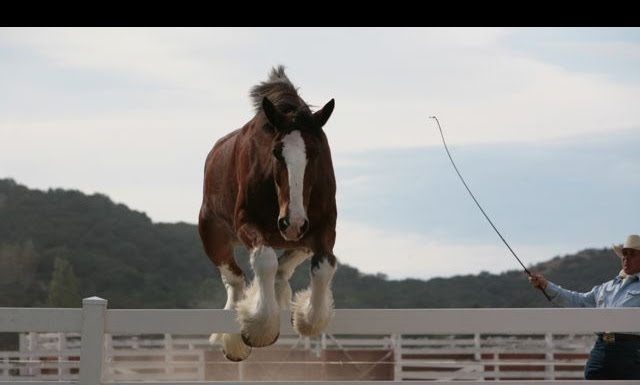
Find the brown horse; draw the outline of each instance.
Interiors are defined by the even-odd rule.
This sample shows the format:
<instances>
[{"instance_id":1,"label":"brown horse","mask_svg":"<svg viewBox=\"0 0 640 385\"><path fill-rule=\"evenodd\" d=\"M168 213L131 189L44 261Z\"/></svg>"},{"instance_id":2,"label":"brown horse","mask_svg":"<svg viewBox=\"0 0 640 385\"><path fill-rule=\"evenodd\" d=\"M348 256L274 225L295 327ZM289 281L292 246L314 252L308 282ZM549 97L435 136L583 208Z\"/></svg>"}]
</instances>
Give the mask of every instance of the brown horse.
<instances>
[{"instance_id":1,"label":"brown horse","mask_svg":"<svg viewBox=\"0 0 640 385\"><path fill-rule=\"evenodd\" d=\"M251 95L257 114L241 128L218 140L208 155L205 165L203 200L199 216L199 232L206 254L218 268L228 296L225 309L236 309L242 334L213 334L209 341L221 343L225 357L237 362L248 357L252 347L269 346L279 337L280 309L291 309L294 328L302 336L318 335L327 325L333 315L333 300L331 282L336 269L336 258L333 253L337 213L335 199L336 185L328 141L322 129L334 109L333 99L318 111L312 112L285 74L282 66L272 69L267 81L252 88ZM310 288L296 294L293 300L289 281L296 267L311 255ZM255 274L253 282L245 289L245 275L234 260L233 245L242 244L250 251L250 262ZM285 250L278 260L273 248Z\"/></svg>"}]
</instances>

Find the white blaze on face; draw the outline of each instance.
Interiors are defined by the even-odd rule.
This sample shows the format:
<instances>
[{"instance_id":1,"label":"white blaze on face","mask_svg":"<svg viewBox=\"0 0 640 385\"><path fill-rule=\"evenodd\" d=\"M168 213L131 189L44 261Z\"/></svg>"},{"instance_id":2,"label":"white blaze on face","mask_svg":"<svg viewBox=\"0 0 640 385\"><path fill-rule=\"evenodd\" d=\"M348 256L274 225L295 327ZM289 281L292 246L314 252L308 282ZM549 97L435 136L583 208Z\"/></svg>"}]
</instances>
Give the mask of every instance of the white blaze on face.
<instances>
[{"instance_id":1,"label":"white blaze on face","mask_svg":"<svg viewBox=\"0 0 640 385\"><path fill-rule=\"evenodd\" d=\"M299 131L297 130L286 135L282 141L283 145L282 154L286 164L288 172L289 190L289 218L290 224L299 227L306 219L306 215L303 204L303 193L304 175L307 162L305 143Z\"/></svg>"}]
</instances>

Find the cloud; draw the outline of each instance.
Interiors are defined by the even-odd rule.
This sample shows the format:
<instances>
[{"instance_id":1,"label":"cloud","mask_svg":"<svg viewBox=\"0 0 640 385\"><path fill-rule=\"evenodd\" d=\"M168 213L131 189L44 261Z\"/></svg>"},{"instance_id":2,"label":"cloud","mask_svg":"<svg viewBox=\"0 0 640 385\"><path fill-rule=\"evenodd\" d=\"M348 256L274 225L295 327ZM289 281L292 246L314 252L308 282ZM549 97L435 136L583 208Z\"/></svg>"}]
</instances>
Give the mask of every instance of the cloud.
<instances>
[{"instance_id":1,"label":"cloud","mask_svg":"<svg viewBox=\"0 0 640 385\"><path fill-rule=\"evenodd\" d=\"M461 55L459 59L471 63L462 76L423 68L424 73L415 73L415 78L403 82L403 75L394 77L395 86L390 84L386 88L347 98L336 97L336 110L327 130L331 136L336 150L410 147L437 144L440 140L435 124L428 116L437 115L444 128L448 141L457 144L508 142L528 142L609 131L613 129L627 129L640 126L640 111L635 106L635 102L640 96L640 87L611 82L601 76L570 72L561 68L530 60L513 57L507 53L498 51L495 57L487 55ZM332 125L339 125L335 130Z\"/></svg>"},{"instance_id":2,"label":"cloud","mask_svg":"<svg viewBox=\"0 0 640 385\"><path fill-rule=\"evenodd\" d=\"M50 121L44 120L6 120L0 123L0 130L3 139L0 143L0 175L13 177L33 188L61 187L79 189L87 193L99 192L107 194L116 201L124 203L137 210L146 211L155 221L172 221L183 220L195 223L201 197L202 172L205 158L216 139L209 124L213 119L207 114L180 114L164 113L151 119L143 114L124 114L120 116L105 116L97 120L83 118Z\"/></svg>"},{"instance_id":3,"label":"cloud","mask_svg":"<svg viewBox=\"0 0 640 385\"><path fill-rule=\"evenodd\" d=\"M497 242L493 244L473 243L448 243L423 234L388 231L362 223L339 220L337 228L336 254L340 262L354 266L368 274L382 273L393 279L416 278L449 277L455 275L476 274L480 271L487 271L495 273L517 269L521 267L506 248ZM561 250L563 245L518 245L519 254L528 258L521 257L524 263L529 264L546 260L556 255Z\"/></svg>"},{"instance_id":4,"label":"cloud","mask_svg":"<svg viewBox=\"0 0 640 385\"><path fill-rule=\"evenodd\" d=\"M280 63L288 65L290 76L309 103L320 105L332 97L336 98L336 110L326 129L335 151L423 146L438 143L439 138L428 116L435 114L440 118L452 143L474 143L532 141L609 130L612 126L620 129L640 126L640 112L633 102L640 97L640 86L612 81L601 73L577 72L534 55L527 55L526 45L517 46L518 31L510 29L402 28L339 28L319 29L261 28L167 29L145 28L61 28L57 29L6 29L0 36L0 41L34 51L54 66L81 72L92 71L96 77L110 74L141 87L164 87L174 94L148 107L149 119L159 112L192 105L206 111L217 104L230 108L217 110L215 123L228 121L240 126L251 112L247 92L252 85L265 79L270 66ZM594 47L600 52L619 51L621 42L581 43L583 47ZM131 87L121 90L124 96L133 92ZM328 57L341 58L336 61L327 61Z\"/></svg>"},{"instance_id":5,"label":"cloud","mask_svg":"<svg viewBox=\"0 0 640 385\"><path fill-rule=\"evenodd\" d=\"M210 91L226 82L225 70L231 68L231 63L225 64L225 60L209 61L201 51L214 50L227 44L232 37L240 40L243 34L242 30L215 29L167 28L22 28L18 29L5 29L0 37L1 42L30 49L39 54L55 67L83 71L114 72L140 83L155 82L169 86L190 88Z\"/></svg>"}]
</instances>

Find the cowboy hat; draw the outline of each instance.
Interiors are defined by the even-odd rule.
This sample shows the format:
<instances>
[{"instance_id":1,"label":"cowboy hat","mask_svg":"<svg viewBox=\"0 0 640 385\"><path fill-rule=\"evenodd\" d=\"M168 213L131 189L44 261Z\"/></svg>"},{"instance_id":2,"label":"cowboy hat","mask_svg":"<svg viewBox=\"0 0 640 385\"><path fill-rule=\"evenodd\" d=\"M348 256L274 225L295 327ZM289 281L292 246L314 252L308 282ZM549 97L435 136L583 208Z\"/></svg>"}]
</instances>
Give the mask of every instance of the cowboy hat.
<instances>
[{"instance_id":1,"label":"cowboy hat","mask_svg":"<svg viewBox=\"0 0 640 385\"><path fill-rule=\"evenodd\" d=\"M613 245L613 249L616 254L620 257L622 258L623 256L622 251L625 249L634 249L640 251L640 235L633 234L628 236L624 244L620 245Z\"/></svg>"}]
</instances>

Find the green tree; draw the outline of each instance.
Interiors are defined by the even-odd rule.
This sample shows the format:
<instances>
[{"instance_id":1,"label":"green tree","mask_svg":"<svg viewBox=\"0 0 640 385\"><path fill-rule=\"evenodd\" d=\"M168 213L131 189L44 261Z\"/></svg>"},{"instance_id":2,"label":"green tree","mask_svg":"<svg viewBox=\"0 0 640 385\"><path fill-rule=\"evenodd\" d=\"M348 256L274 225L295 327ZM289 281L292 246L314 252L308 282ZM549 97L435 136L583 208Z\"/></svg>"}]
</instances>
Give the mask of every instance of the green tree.
<instances>
[{"instance_id":1,"label":"green tree","mask_svg":"<svg viewBox=\"0 0 640 385\"><path fill-rule=\"evenodd\" d=\"M80 307L81 303L81 298L76 277L75 276L71 264L65 259L57 257L54 263L54 269L50 285L48 301L48 305L55 307Z\"/></svg>"},{"instance_id":2,"label":"green tree","mask_svg":"<svg viewBox=\"0 0 640 385\"><path fill-rule=\"evenodd\" d=\"M23 290L30 285L34 278L37 264L37 255L32 241L28 240L20 244L14 244L0 243L0 282L7 284L19 284Z\"/></svg>"},{"instance_id":3,"label":"green tree","mask_svg":"<svg viewBox=\"0 0 640 385\"><path fill-rule=\"evenodd\" d=\"M27 241L16 243L8 243L0 242L0 306L28 306L32 303L37 291L37 283L36 278L38 261L38 257L32 241L28 240Z\"/></svg>"}]
</instances>

